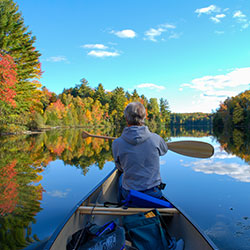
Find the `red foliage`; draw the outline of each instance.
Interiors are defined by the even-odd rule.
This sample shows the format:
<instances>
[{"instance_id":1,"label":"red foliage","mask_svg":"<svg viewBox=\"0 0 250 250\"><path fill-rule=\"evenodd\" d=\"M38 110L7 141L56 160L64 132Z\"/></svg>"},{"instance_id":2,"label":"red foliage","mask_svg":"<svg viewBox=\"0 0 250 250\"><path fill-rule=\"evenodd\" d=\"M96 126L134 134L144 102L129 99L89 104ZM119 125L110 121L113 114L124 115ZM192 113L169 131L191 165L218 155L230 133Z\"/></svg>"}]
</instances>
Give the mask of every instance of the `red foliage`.
<instances>
[{"instance_id":1,"label":"red foliage","mask_svg":"<svg viewBox=\"0 0 250 250\"><path fill-rule=\"evenodd\" d=\"M48 100L49 98L49 101L52 96L52 92L50 92L45 86L44 88L43 86L42 91L45 97L46 96Z\"/></svg>"},{"instance_id":2,"label":"red foliage","mask_svg":"<svg viewBox=\"0 0 250 250\"><path fill-rule=\"evenodd\" d=\"M0 54L0 100L10 104L15 108L16 104L14 98L16 96L15 87L17 80L16 66L11 56L7 55L4 55Z\"/></svg>"},{"instance_id":3,"label":"red foliage","mask_svg":"<svg viewBox=\"0 0 250 250\"><path fill-rule=\"evenodd\" d=\"M11 213L15 209L17 202L17 198L18 194L17 189L19 185L16 181L16 177L15 179L17 173L15 169L14 169L16 165L17 161L13 159L12 163L9 164L5 166L0 169L0 213L3 217L6 213Z\"/></svg>"}]
</instances>

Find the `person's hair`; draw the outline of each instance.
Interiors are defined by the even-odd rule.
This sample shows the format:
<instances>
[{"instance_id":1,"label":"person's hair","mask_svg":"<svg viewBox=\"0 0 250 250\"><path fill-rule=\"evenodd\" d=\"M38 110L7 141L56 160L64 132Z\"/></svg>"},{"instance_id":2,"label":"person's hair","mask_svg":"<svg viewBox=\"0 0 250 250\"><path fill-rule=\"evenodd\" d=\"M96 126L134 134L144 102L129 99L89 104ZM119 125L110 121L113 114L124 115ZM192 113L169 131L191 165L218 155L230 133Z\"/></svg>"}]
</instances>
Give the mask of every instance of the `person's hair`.
<instances>
[{"instance_id":1,"label":"person's hair","mask_svg":"<svg viewBox=\"0 0 250 250\"><path fill-rule=\"evenodd\" d=\"M140 125L138 126L144 125L144 120L146 116L146 111L144 105L139 102L132 102L127 105L124 111L124 115L126 120L129 125Z\"/></svg>"}]
</instances>

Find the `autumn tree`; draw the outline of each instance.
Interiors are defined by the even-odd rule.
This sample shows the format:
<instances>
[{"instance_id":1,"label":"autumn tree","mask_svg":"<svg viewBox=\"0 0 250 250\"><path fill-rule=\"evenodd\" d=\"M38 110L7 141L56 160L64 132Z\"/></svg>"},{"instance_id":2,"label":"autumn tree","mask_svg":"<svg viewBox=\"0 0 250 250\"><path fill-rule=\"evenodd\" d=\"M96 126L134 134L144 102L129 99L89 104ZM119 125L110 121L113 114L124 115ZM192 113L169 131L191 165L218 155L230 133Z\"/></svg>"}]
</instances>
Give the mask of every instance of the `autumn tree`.
<instances>
[{"instance_id":1,"label":"autumn tree","mask_svg":"<svg viewBox=\"0 0 250 250\"><path fill-rule=\"evenodd\" d=\"M12 110L12 113L18 116L18 123L26 124L32 106L34 110L38 104L39 107L39 93L38 88L40 85L37 81L41 76L41 66L39 60L40 53L34 48L35 38L25 25L23 19L16 3L12 0L0 0L0 53L3 55L8 55L12 57L16 66L17 75L16 76L17 81L15 90L16 94L15 98L16 108Z\"/></svg>"}]
</instances>

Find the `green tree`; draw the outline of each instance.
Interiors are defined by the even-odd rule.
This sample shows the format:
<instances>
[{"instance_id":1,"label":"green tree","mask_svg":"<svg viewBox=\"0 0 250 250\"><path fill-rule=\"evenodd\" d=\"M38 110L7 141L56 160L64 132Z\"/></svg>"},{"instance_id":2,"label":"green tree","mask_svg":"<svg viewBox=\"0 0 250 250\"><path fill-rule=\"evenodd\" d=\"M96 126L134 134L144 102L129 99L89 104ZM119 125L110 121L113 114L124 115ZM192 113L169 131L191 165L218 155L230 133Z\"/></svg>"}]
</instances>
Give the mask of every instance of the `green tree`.
<instances>
[{"instance_id":1,"label":"green tree","mask_svg":"<svg viewBox=\"0 0 250 250\"><path fill-rule=\"evenodd\" d=\"M84 78L80 80L81 84L76 85L76 87L72 89L72 90L71 94L75 97L78 96L82 98L91 97L93 97L94 93L94 91L90 86L89 88L89 84L88 81Z\"/></svg>"},{"instance_id":2,"label":"green tree","mask_svg":"<svg viewBox=\"0 0 250 250\"><path fill-rule=\"evenodd\" d=\"M135 88L132 94L132 101L134 102L139 101L140 97L139 98L139 94L138 94L136 89Z\"/></svg>"},{"instance_id":3,"label":"green tree","mask_svg":"<svg viewBox=\"0 0 250 250\"><path fill-rule=\"evenodd\" d=\"M0 48L1 52L11 55L15 62L17 67L17 75L19 82L25 82L37 77L41 74L40 64L39 59L40 53L35 49L34 44L36 39L24 24L24 21L22 17L20 12L18 12L18 5L11 0L0 0Z\"/></svg>"},{"instance_id":4,"label":"green tree","mask_svg":"<svg viewBox=\"0 0 250 250\"><path fill-rule=\"evenodd\" d=\"M42 73L39 58L40 54L34 46L35 38L25 25L20 12L18 12L18 5L12 1L14 0L0 0L0 53L10 55L13 59L16 65L17 81L15 90L16 92L15 101L17 107L12 109L12 114L16 114L19 118L15 119L20 123L25 124L30 114L31 108L35 109L39 99L39 95L37 87L40 87L36 80L40 78Z\"/></svg>"},{"instance_id":5,"label":"green tree","mask_svg":"<svg viewBox=\"0 0 250 250\"><path fill-rule=\"evenodd\" d=\"M160 101L160 111L162 120L165 124L169 124L170 122L170 113L168 101L165 99L161 98Z\"/></svg>"},{"instance_id":6,"label":"green tree","mask_svg":"<svg viewBox=\"0 0 250 250\"><path fill-rule=\"evenodd\" d=\"M94 98L95 100L99 100L102 105L104 105L110 101L107 94L106 95L105 90L102 84L100 83L96 89L95 90Z\"/></svg>"},{"instance_id":7,"label":"green tree","mask_svg":"<svg viewBox=\"0 0 250 250\"><path fill-rule=\"evenodd\" d=\"M151 120L156 120L154 119L159 118L160 111L159 106L157 100L157 98L150 98L148 105L148 119Z\"/></svg>"},{"instance_id":8,"label":"green tree","mask_svg":"<svg viewBox=\"0 0 250 250\"><path fill-rule=\"evenodd\" d=\"M125 123L123 115L124 110L126 103L127 98L126 100L124 89L120 87L117 87L116 89L112 91L113 94L111 98L110 109L110 113L114 123L118 125L119 124L123 124Z\"/></svg>"},{"instance_id":9,"label":"green tree","mask_svg":"<svg viewBox=\"0 0 250 250\"><path fill-rule=\"evenodd\" d=\"M232 120L233 118L233 123L236 124L243 123L244 119L244 111L242 107L238 104L237 103L233 111L233 115Z\"/></svg>"}]
</instances>

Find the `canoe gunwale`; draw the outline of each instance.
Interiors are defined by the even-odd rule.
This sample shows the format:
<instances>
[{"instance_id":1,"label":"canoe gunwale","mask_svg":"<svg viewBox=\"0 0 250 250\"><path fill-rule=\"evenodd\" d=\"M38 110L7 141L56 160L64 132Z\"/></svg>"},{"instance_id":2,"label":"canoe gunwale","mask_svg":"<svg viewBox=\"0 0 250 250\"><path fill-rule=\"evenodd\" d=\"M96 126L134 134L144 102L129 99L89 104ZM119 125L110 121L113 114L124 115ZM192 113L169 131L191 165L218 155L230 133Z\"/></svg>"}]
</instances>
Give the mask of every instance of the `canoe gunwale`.
<instances>
[{"instance_id":1,"label":"canoe gunwale","mask_svg":"<svg viewBox=\"0 0 250 250\"><path fill-rule=\"evenodd\" d=\"M109 172L107 176L100 181L97 185L80 200L68 214L65 218L63 222L59 225L49 239L46 245L45 246L44 250L46 250L50 249L53 244L64 227L68 221L78 209L82 204L85 201L104 183L116 170L116 168L115 168Z\"/></svg>"}]
</instances>

